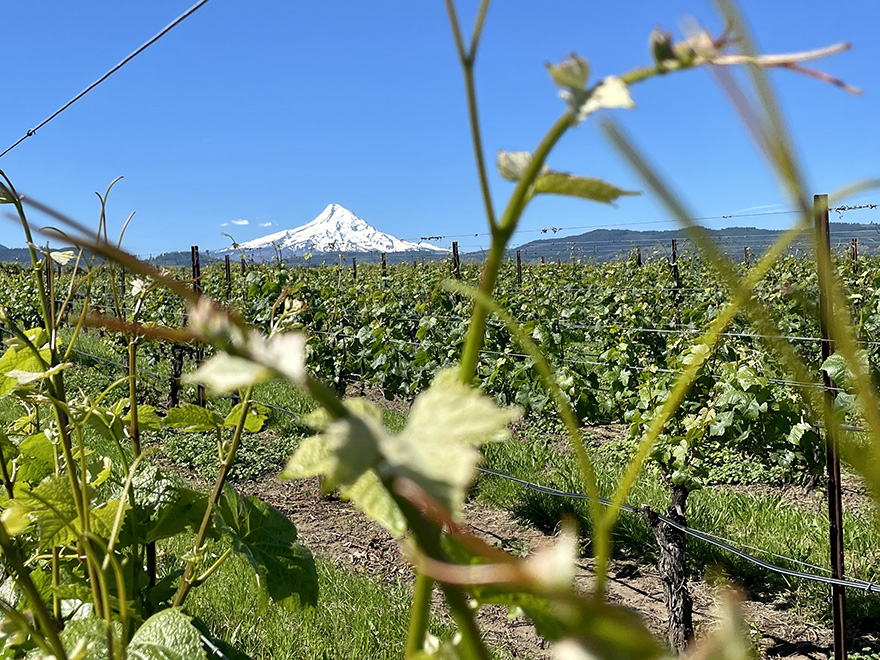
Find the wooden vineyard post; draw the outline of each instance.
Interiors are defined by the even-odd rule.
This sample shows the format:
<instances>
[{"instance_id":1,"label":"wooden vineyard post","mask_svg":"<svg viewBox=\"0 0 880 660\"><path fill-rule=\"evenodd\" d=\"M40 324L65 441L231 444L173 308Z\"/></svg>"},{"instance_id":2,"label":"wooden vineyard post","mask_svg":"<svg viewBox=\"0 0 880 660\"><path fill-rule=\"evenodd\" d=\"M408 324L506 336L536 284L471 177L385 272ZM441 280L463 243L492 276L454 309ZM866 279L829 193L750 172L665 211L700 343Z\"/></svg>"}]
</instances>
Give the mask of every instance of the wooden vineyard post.
<instances>
[{"instance_id":1,"label":"wooden vineyard post","mask_svg":"<svg viewBox=\"0 0 880 660\"><path fill-rule=\"evenodd\" d=\"M635 250L636 262L636 266L641 268L643 264L642 259L641 251L639 246L637 246Z\"/></svg>"},{"instance_id":2,"label":"wooden vineyard post","mask_svg":"<svg viewBox=\"0 0 880 660\"><path fill-rule=\"evenodd\" d=\"M747 269L750 267L750 256L749 247L745 245L744 250L744 263Z\"/></svg>"},{"instance_id":3,"label":"wooden vineyard post","mask_svg":"<svg viewBox=\"0 0 880 660\"><path fill-rule=\"evenodd\" d=\"M828 504L829 516L830 558L832 577L839 579L844 578L844 554L838 429L833 420L836 394L836 385L827 372L823 370L825 435ZM830 336L830 322L833 317L833 300L828 285L832 280L833 274L828 216L828 195L814 195L814 206L816 258L819 287L819 300L822 358L823 364L834 351L833 341ZM843 586L831 585L833 615L834 655L835 660L846 660L845 627L845 591Z\"/></svg>"},{"instance_id":4,"label":"wooden vineyard post","mask_svg":"<svg viewBox=\"0 0 880 660\"><path fill-rule=\"evenodd\" d=\"M858 265L858 238L853 238L851 243L852 245L851 252L852 274L857 275L859 270Z\"/></svg>"},{"instance_id":5,"label":"wooden vineyard post","mask_svg":"<svg viewBox=\"0 0 880 660\"><path fill-rule=\"evenodd\" d=\"M201 295L202 291L199 252L198 246L191 246L191 253L193 289L197 295ZM197 405L205 408L206 402L206 394L204 386L200 384L197 387ZM196 361L200 364L203 358L203 348L199 345L196 350Z\"/></svg>"},{"instance_id":6,"label":"wooden vineyard post","mask_svg":"<svg viewBox=\"0 0 880 660\"><path fill-rule=\"evenodd\" d=\"M175 407L179 405L182 373L185 354L185 347L181 344L176 342L171 345L171 361L172 375L170 381L169 398L171 407ZM185 301L182 306L181 315L181 326L184 327L188 324L188 314Z\"/></svg>"},{"instance_id":7,"label":"wooden vineyard post","mask_svg":"<svg viewBox=\"0 0 880 660\"><path fill-rule=\"evenodd\" d=\"M518 288L522 288L522 270L521 251L517 248L516 254L517 276L517 284Z\"/></svg>"},{"instance_id":8,"label":"wooden vineyard post","mask_svg":"<svg viewBox=\"0 0 880 660\"><path fill-rule=\"evenodd\" d=\"M172 376L170 380L170 389L169 396L171 407L175 407L179 405L179 395L181 386L181 382L183 361L183 348L179 343L174 343L171 348L172 357L171 355Z\"/></svg>"},{"instance_id":9,"label":"wooden vineyard post","mask_svg":"<svg viewBox=\"0 0 880 660\"><path fill-rule=\"evenodd\" d=\"M230 257L227 253L225 256L225 269L226 291L226 298L228 302L231 296L231 289L232 285L231 272Z\"/></svg>"},{"instance_id":10,"label":"wooden vineyard post","mask_svg":"<svg viewBox=\"0 0 880 660\"><path fill-rule=\"evenodd\" d=\"M456 279L459 280L461 279L460 268L460 261L459 250L457 241L452 241L452 263L453 273Z\"/></svg>"},{"instance_id":11,"label":"wooden vineyard post","mask_svg":"<svg viewBox=\"0 0 880 660\"><path fill-rule=\"evenodd\" d=\"M383 283L387 276L387 272L386 253L382 251L381 256L381 268Z\"/></svg>"},{"instance_id":12,"label":"wooden vineyard post","mask_svg":"<svg viewBox=\"0 0 880 660\"><path fill-rule=\"evenodd\" d=\"M200 279L201 275L200 270L200 263L199 250L198 246L191 246L191 260L192 268L193 290L198 294L202 294L202 289Z\"/></svg>"},{"instance_id":13,"label":"wooden vineyard post","mask_svg":"<svg viewBox=\"0 0 880 660\"><path fill-rule=\"evenodd\" d=\"M357 280L357 258L353 256L352 261L352 268L353 280L356 284Z\"/></svg>"},{"instance_id":14,"label":"wooden vineyard post","mask_svg":"<svg viewBox=\"0 0 880 660\"><path fill-rule=\"evenodd\" d=\"M543 255L541 258L541 264L544 265L545 263L545 258Z\"/></svg>"},{"instance_id":15,"label":"wooden vineyard post","mask_svg":"<svg viewBox=\"0 0 880 660\"><path fill-rule=\"evenodd\" d=\"M676 330L680 330L680 301L681 297L680 284L680 274L677 256L677 240L672 238L671 245L671 263L673 282L672 296L674 325Z\"/></svg>"},{"instance_id":16,"label":"wooden vineyard post","mask_svg":"<svg viewBox=\"0 0 880 660\"><path fill-rule=\"evenodd\" d=\"M246 273L247 268L245 258L242 256L240 259L241 276L242 275L243 277Z\"/></svg>"}]
</instances>

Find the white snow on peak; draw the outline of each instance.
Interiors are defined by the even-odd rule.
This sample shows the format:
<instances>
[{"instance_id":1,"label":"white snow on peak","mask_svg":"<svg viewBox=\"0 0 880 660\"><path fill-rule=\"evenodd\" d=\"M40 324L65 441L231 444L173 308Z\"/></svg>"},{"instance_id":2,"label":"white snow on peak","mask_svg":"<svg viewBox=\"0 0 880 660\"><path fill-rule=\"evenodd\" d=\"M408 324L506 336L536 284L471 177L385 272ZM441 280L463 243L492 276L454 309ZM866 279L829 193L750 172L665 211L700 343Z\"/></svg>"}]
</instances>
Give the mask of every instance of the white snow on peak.
<instances>
[{"instance_id":1,"label":"white snow on peak","mask_svg":"<svg viewBox=\"0 0 880 660\"><path fill-rule=\"evenodd\" d=\"M377 230L362 219L338 204L330 204L312 221L295 229L285 230L239 244L239 250L256 250L276 247L284 253L297 256L313 252L398 252L411 251L434 252L447 252L447 250L424 242L415 243L403 240Z\"/></svg>"}]
</instances>

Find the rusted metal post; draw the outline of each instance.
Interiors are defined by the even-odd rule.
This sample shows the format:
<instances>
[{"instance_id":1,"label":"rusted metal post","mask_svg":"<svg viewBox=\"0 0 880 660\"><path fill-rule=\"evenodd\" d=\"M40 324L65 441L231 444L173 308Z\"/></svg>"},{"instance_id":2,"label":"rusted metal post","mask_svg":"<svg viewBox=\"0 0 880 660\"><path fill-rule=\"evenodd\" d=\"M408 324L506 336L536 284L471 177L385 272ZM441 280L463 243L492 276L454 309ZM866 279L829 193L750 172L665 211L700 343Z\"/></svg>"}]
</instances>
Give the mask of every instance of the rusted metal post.
<instances>
[{"instance_id":1,"label":"rusted metal post","mask_svg":"<svg viewBox=\"0 0 880 660\"><path fill-rule=\"evenodd\" d=\"M516 252L517 276L517 286L521 288L522 286L522 270L521 251L518 249Z\"/></svg>"},{"instance_id":2,"label":"rusted metal post","mask_svg":"<svg viewBox=\"0 0 880 660\"><path fill-rule=\"evenodd\" d=\"M452 241L452 263L453 273L456 279L461 280L460 267L460 261L459 250L457 241Z\"/></svg>"},{"instance_id":3,"label":"rusted metal post","mask_svg":"<svg viewBox=\"0 0 880 660\"><path fill-rule=\"evenodd\" d=\"M832 577L840 579L844 578L844 559L842 507L838 429L834 422L836 386L826 371L822 373L825 391L824 404L827 483L829 518L830 558ZM830 333L830 322L833 317L833 300L829 289L833 276L828 211L828 195L814 195L815 236L817 272L819 284L819 302L822 357L823 364L834 351L834 345ZM832 585L831 589L833 614L832 626L834 638L834 660L846 660L845 627L845 591L842 586Z\"/></svg>"}]
</instances>

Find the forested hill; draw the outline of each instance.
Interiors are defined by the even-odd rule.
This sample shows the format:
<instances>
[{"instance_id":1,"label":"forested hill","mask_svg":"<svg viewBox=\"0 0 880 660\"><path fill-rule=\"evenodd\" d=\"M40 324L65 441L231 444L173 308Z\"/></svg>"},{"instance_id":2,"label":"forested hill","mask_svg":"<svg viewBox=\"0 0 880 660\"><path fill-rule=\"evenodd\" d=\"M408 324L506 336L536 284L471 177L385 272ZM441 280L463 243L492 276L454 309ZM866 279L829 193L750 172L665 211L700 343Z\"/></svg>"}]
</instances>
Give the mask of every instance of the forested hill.
<instances>
[{"instance_id":1,"label":"forested hill","mask_svg":"<svg viewBox=\"0 0 880 660\"><path fill-rule=\"evenodd\" d=\"M638 246L643 256L647 257L656 251L662 252L669 251L672 239L679 239L678 250L685 253L694 249L684 230L650 231L640 231L625 229L598 229L580 235L534 240L518 247L524 260L533 261L543 258L547 260L587 258L602 261L630 255ZM706 231L731 258L739 259L744 257L744 248L748 247L751 256L759 256L782 235L784 230L770 230L751 227L734 227ZM831 222L830 227L832 245L839 248L850 245L852 239L857 238L859 242L859 254L877 254L880 249L880 224L837 223ZM807 234L796 241L792 246L793 250L804 250L809 248L811 235Z\"/></svg>"}]
</instances>

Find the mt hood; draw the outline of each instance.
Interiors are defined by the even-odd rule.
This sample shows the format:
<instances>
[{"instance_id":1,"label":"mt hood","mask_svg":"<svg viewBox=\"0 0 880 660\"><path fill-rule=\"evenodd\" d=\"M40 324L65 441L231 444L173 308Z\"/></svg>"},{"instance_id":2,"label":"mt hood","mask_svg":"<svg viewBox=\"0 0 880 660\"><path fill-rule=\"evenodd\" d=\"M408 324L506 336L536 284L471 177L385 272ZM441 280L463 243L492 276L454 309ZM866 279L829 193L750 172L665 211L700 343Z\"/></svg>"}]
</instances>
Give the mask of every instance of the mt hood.
<instances>
[{"instance_id":1,"label":"mt hood","mask_svg":"<svg viewBox=\"0 0 880 660\"><path fill-rule=\"evenodd\" d=\"M259 251L279 249L284 257L300 256L314 252L384 252L388 253L416 251L421 252L446 253L445 249L423 242L416 243L403 240L377 230L362 219L340 205L330 204L311 222L295 229L281 231L256 239L239 244L237 249L247 251Z\"/></svg>"}]
</instances>

